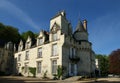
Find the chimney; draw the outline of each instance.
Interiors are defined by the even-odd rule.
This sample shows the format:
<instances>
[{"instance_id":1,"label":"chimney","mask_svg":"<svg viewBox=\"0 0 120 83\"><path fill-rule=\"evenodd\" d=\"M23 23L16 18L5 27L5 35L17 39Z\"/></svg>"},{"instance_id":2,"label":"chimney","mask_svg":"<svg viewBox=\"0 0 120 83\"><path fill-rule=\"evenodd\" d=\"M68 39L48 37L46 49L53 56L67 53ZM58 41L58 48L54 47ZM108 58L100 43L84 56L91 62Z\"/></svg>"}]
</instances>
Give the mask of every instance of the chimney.
<instances>
[{"instance_id":1,"label":"chimney","mask_svg":"<svg viewBox=\"0 0 120 83\"><path fill-rule=\"evenodd\" d=\"M83 22L84 29L87 31L87 21L86 18Z\"/></svg>"},{"instance_id":2,"label":"chimney","mask_svg":"<svg viewBox=\"0 0 120 83\"><path fill-rule=\"evenodd\" d=\"M66 14L64 10L62 12L61 10L61 15L65 17L66 17Z\"/></svg>"}]
</instances>

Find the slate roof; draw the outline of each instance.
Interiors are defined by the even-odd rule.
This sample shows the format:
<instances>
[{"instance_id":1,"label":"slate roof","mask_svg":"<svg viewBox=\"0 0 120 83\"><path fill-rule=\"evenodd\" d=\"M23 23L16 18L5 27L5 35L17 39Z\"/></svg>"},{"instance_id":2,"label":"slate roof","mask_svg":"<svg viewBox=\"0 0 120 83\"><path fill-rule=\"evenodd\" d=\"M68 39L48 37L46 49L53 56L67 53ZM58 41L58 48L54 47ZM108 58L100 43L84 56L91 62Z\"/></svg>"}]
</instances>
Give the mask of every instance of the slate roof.
<instances>
[{"instance_id":1,"label":"slate roof","mask_svg":"<svg viewBox=\"0 0 120 83\"><path fill-rule=\"evenodd\" d=\"M83 32L87 30L84 29L83 23L79 20L77 25L76 30L77 31Z\"/></svg>"}]
</instances>

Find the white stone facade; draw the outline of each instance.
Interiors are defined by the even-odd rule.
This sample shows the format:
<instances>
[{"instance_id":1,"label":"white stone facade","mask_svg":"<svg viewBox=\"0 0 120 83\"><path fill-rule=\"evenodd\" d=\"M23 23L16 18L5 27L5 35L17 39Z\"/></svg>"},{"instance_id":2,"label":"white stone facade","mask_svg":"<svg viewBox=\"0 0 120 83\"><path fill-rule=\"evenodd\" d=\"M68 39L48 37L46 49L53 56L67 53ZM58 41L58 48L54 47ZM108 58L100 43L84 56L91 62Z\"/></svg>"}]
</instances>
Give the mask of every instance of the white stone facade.
<instances>
[{"instance_id":1,"label":"white stone facade","mask_svg":"<svg viewBox=\"0 0 120 83\"><path fill-rule=\"evenodd\" d=\"M80 20L77 26L76 31L73 33L71 25L67 19L66 20L66 15L64 11L60 12L54 17L50 20L50 31L49 33L45 31L40 31L39 35L36 39L36 44L34 45L32 45L32 40L29 36L25 44L25 48L23 43L21 39L19 46L18 47L18 52L14 53L15 63L16 64L15 69L16 73L20 73L24 75L25 76L29 76L33 75L29 72L29 67L33 67L36 68L36 76L39 77L43 77L44 74L47 70L46 76L50 78L53 78L53 75L57 73L57 69L59 65L60 66L64 67L63 79L64 78L69 76L84 75L89 75L95 71L95 60L94 53L92 50L92 45L88 40L88 34L86 24L82 24L82 23Z\"/></svg>"}]
</instances>

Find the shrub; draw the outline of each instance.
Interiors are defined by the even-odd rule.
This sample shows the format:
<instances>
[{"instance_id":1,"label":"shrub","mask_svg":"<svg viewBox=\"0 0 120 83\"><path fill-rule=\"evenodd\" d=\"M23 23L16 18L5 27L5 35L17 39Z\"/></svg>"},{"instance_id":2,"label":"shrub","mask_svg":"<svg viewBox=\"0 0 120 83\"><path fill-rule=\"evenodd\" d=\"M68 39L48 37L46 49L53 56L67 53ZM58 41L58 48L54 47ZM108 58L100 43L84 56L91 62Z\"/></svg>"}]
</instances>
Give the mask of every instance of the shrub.
<instances>
[{"instance_id":1,"label":"shrub","mask_svg":"<svg viewBox=\"0 0 120 83\"><path fill-rule=\"evenodd\" d=\"M29 67L30 74L31 73L32 73L34 78L36 75L36 68L34 67Z\"/></svg>"}]
</instances>

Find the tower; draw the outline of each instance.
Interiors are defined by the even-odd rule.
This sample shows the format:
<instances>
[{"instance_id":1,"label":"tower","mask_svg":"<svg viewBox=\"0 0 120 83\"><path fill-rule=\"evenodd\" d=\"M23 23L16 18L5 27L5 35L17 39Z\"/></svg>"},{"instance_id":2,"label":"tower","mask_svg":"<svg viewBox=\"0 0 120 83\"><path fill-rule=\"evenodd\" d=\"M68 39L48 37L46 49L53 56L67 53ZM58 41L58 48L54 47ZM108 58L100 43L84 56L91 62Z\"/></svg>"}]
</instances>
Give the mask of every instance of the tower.
<instances>
[{"instance_id":1,"label":"tower","mask_svg":"<svg viewBox=\"0 0 120 83\"><path fill-rule=\"evenodd\" d=\"M82 41L88 41L88 37L87 26L87 21L85 19L83 24L80 20L79 20L75 31L73 35L74 39L79 42Z\"/></svg>"},{"instance_id":2,"label":"tower","mask_svg":"<svg viewBox=\"0 0 120 83\"><path fill-rule=\"evenodd\" d=\"M65 11L62 11L60 12L56 15L50 20L50 31L54 30L58 29L56 30L60 29L62 34L63 32L66 36L67 35L71 33L72 35L72 29L71 25L67 19L66 20L66 15ZM57 26L57 27L56 28L56 26Z\"/></svg>"}]
</instances>

